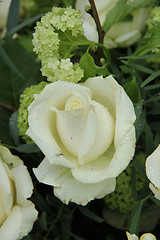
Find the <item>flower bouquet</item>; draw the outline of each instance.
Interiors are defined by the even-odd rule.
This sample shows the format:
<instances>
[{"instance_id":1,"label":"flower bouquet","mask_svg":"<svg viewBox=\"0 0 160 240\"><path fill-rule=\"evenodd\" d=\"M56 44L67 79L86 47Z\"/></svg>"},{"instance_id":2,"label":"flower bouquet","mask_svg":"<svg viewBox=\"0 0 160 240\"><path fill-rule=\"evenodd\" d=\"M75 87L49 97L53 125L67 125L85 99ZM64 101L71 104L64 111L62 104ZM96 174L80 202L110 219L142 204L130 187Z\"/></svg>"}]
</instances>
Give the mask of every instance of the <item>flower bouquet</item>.
<instances>
[{"instance_id":1,"label":"flower bouquet","mask_svg":"<svg viewBox=\"0 0 160 240\"><path fill-rule=\"evenodd\" d=\"M122 239L135 240L151 240L160 239L160 107L160 69L160 3L155 0L60 0L48 0L43 2L38 0L1 0L0 5L0 182L0 239L5 240L91 240L118 240Z\"/></svg>"}]
</instances>

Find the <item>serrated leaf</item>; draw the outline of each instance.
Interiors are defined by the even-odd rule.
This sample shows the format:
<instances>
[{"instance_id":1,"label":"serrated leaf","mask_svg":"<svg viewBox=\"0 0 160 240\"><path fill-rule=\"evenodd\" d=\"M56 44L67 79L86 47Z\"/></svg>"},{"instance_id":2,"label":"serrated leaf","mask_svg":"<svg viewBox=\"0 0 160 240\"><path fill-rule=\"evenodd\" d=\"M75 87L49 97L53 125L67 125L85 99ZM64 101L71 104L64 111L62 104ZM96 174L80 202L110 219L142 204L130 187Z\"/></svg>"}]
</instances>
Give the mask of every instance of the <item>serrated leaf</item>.
<instances>
[{"instance_id":1,"label":"serrated leaf","mask_svg":"<svg viewBox=\"0 0 160 240\"><path fill-rule=\"evenodd\" d=\"M10 37L6 37L8 38L4 38L5 42L3 45L3 47L8 56L13 63L21 74L22 75L24 76L24 79L20 78L4 61L0 56L0 87L1 85L0 92L0 101L9 104L13 104L11 105L17 106L19 101L19 97L23 90L28 86L35 84L37 84L39 79L40 79L40 75L39 64L34 60L29 52L16 41L10 38Z\"/></svg>"},{"instance_id":2,"label":"serrated leaf","mask_svg":"<svg viewBox=\"0 0 160 240\"><path fill-rule=\"evenodd\" d=\"M103 30L106 32L110 29L112 25L123 20L125 17L134 11L140 8L146 7L151 5L152 3L153 5L154 0L140 0L142 1L136 0L132 1L124 0L119 0L113 8L107 13L105 21L103 26Z\"/></svg>"},{"instance_id":3,"label":"serrated leaf","mask_svg":"<svg viewBox=\"0 0 160 240\"><path fill-rule=\"evenodd\" d=\"M83 81L89 78L90 77L95 77L97 75L101 75L105 76L110 75L109 70L108 72L107 68L99 67L96 65L95 65L93 57L88 53L87 52L81 57L80 61L80 65L81 67L84 71L84 76L82 80Z\"/></svg>"}]
</instances>

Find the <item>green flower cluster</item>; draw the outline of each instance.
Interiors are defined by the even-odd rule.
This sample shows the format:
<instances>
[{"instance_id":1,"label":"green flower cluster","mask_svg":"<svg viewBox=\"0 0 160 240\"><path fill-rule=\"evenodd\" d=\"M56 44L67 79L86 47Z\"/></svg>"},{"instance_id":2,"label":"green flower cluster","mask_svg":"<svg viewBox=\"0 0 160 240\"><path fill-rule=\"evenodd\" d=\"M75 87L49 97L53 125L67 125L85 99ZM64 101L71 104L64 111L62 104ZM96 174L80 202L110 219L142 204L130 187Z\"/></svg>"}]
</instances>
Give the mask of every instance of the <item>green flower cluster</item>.
<instances>
[{"instance_id":1,"label":"green flower cluster","mask_svg":"<svg viewBox=\"0 0 160 240\"><path fill-rule=\"evenodd\" d=\"M123 213L128 213L132 211L137 202L133 195L132 187L131 182L131 176L132 162L127 168L127 169L120 174L117 178L116 188L114 192L110 194L105 197L105 201L110 209L114 209L118 210ZM140 177L137 173L136 175L136 190L139 191L143 186L144 188L145 183Z\"/></svg>"},{"instance_id":2,"label":"green flower cluster","mask_svg":"<svg viewBox=\"0 0 160 240\"><path fill-rule=\"evenodd\" d=\"M21 93L20 100L20 104L18 118L18 122L19 134L27 144L33 143L33 141L25 134L28 128L28 114L27 107L31 104L34 99L34 94L39 94L48 83L43 81L37 85L33 85L30 87L26 88L22 94Z\"/></svg>"},{"instance_id":3,"label":"green flower cluster","mask_svg":"<svg viewBox=\"0 0 160 240\"><path fill-rule=\"evenodd\" d=\"M158 7L154 7L151 11L149 15L149 19L147 20L148 32L152 31L152 30L154 27L155 22L156 22L160 23L160 6L156 6ZM151 50L154 55L155 53L155 57L149 59L147 60L152 63L152 67L156 69L157 70L159 69L160 59L160 57L158 56L156 57L156 55L159 55L160 55L160 45L155 48Z\"/></svg>"},{"instance_id":4,"label":"green flower cluster","mask_svg":"<svg viewBox=\"0 0 160 240\"><path fill-rule=\"evenodd\" d=\"M41 71L42 71L42 75L47 77L49 81L53 82L57 80L71 81L77 83L83 76L83 71L80 67L78 63L74 64L71 62L70 58L66 58L65 55L68 50L68 44L64 50L60 52L60 47L61 41L63 41L66 35L70 32L72 36L76 36L83 33L83 29L81 16L80 11L70 8L72 7L65 8L61 8L53 7L52 12L47 13L46 15L41 18L41 22L38 22L33 35L33 40L34 50L38 55L38 57L41 61L42 66ZM65 43L62 44L65 45Z\"/></svg>"},{"instance_id":5,"label":"green flower cluster","mask_svg":"<svg viewBox=\"0 0 160 240\"><path fill-rule=\"evenodd\" d=\"M156 6L158 7L154 7L151 11L149 15L149 19L153 20L154 21L160 22L160 6ZM153 27L153 23L151 21L147 21L148 29L152 29Z\"/></svg>"}]
</instances>

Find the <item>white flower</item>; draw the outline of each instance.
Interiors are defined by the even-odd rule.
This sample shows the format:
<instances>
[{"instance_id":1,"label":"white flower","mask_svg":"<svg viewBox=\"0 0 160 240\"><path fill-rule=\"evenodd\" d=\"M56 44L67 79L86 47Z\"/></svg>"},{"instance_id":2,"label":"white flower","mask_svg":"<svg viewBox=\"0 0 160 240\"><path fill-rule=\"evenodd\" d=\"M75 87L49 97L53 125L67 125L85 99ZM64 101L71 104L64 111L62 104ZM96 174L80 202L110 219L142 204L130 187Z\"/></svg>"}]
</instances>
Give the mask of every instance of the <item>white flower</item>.
<instances>
[{"instance_id":1,"label":"white flower","mask_svg":"<svg viewBox=\"0 0 160 240\"><path fill-rule=\"evenodd\" d=\"M54 194L67 204L70 201L83 205L95 198L101 198L115 190L116 178L128 165L134 153L135 145L135 129L133 125L135 118L134 109L132 103L121 86L115 80L112 76L106 78L100 77L90 78L82 85L69 82L59 81L49 84L35 99L28 109L29 113L29 128L26 134L31 137L40 148L46 157L34 172L39 181L54 186Z\"/></svg>"},{"instance_id":2,"label":"white flower","mask_svg":"<svg viewBox=\"0 0 160 240\"><path fill-rule=\"evenodd\" d=\"M119 22L113 25L110 29L106 34L104 38L104 45L108 48L122 47L126 47L131 45L135 43L141 36L143 29L144 31L145 23L146 19L149 13L149 9L145 8L142 8L132 13L132 19L127 21ZM92 41L98 42L98 33L96 29L96 25L93 19L89 14L85 12L85 5L89 5L89 1L87 0L76 0L75 7L76 9L81 10L82 16L84 20L83 26L84 28L84 33L87 38ZM102 25L104 23L106 15L115 5L118 0L95 0L95 2L100 20Z\"/></svg>"},{"instance_id":3,"label":"white flower","mask_svg":"<svg viewBox=\"0 0 160 240\"><path fill-rule=\"evenodd\" d=\"M0 3L0 29L2 29L6 27L7 20L8 16L9 9L11 2L11 0L1 0Z\"/></svg>"},{"instance_id":4,"label":"white flower","mask_svg":"<svg viewBox=\"0 0 160 240\"><path fill-rule=\"evenodd\" d=\"M148 178L152 183L149 184L149 186L152 191L155 195L156 198L160 200L160 144L155 150L146 160L146 173Z\"/></svg>"},{"instance_id":5,"label":"white flower","mask_svg":"<svg viewBox=\"0 0 160 240\"><path fill-rule=\"evenodd\" d=\"M130 234L129 232L126 232L128 240L156 240L156 238L153 234L149 233L146 233L141 236L140 239L134 234Z\"/></svg>"},{"instance_id":6,"label":"white flower","mask_svg":"<svg viewBox=\"0 0 160 240\"><path fill-rule=\"evenodd\" d=\"M5 240L17 240L22 238L28 234L32 230L33 224L36 219L37 215L37 211L36 211L33 203L26 199L31 196L33 188L32 182L28 172L22 161L16 156L12 155L8 149L0 145L0 239Z\"/></svg>"}]
</instances>

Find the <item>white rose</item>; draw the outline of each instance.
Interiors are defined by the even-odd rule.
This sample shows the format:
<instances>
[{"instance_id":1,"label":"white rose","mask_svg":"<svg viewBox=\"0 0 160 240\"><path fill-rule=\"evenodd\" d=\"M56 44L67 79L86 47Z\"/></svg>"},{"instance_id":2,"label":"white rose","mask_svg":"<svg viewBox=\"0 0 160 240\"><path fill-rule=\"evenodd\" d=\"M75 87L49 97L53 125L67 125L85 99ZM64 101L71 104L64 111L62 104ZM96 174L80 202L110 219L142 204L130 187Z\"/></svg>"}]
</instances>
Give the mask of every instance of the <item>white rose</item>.
<instances>
[{"instance_id":1,"label":"white rose","mask_svg":"<svg viewBox=\"0 0 160 240\"><path fill-rule=\"evenodd\" d=\"M135 129L133 125L135 118L134 109L132 103L121 86L115 80L111 75L104 79L101 77L90 78L82 85L69 82L59 81L53 83L46 86L40 94L36 95L35 99L28 109L29 113L29 128L26 134L31 137L40 148L46 157L34 172L39 181L54 186L54 194L67 204L70 201L84 205L91 200L95 198L101 198L115 190L116 178L128 165L134 153L135 143Z\"/></svg>"},{"instance_id":2,"label":"white rose","mask_svg":"<svg viewBox=\"0 0 160 240\"><path fill-rule=\"evenodd\" d=\"M145 26L145 22L150 10L149 8L142 8L132 13L132 19L127 21L119 22L113 25L110 29L106 34L104 38L104 45L108 48L122 47L126 47L131 45L135 43L141 36ZM84 29L84 33L87 38L92 41L97 42L98 42L98 33L96 29L96 25L93 19L89 14L85 12L85 5L90 5L88 0L76 0L75 7L77 9L81 11L82 17L84 21L83 25ZM107 14L109 10L111 10L115 5L118 0L95 0L95 2L100 20L102 25L103 25Z\"/></svg>"},{"instance_id":3,"label":"white rose","mask_svg":"<svg viewBox=\"0 0 160 240\"><path fill-rule=\"evenodd\" d=\"M32 182L26 167L24 166L22 161L16 156L12 155L8 149L0 145L0 240L16 240L20 239L25 236L32 230L33 224L36 219L37 215L37 211L36 211L33 203L26 199L31 196L33 188Z\"/></svg>"},{"instance_id":4,"label":"white rose","mask_svg":"<svg viewBox=\"0 0 160 240\"><path fill-rule=\"evenodd\" d=\"M148 178L152 183L149 184L149 186L151 190L155 195L156 198L160 200L160 144L155 150L146 160L146 173Z\"/></svg>"},{"instance_id":5,"label":"white rose","mask_svg":"<svg viewBox=\"0 0 160 240\"><path fill-rule=\"evenodd\" d=\"M141 236L140 239L134 234L130 234L129 232L126 232L128 240L139 240L137 239L142 240L156 240L156 237L152 234L150 233L146 233Z\"/></svg>"},{"instance_id":6,"label":"white rose","mask_svg":"<svg viewBox=\"0 0 160 240\"><path fill-rule=\"evenodd\" d=\"M7 20L8 16L9 8L10 8L11 0L1 0L0 3L0 29L2 29L6 27Z\"/></svg>"}]
</instances>

